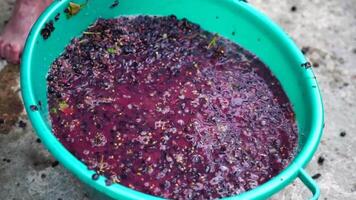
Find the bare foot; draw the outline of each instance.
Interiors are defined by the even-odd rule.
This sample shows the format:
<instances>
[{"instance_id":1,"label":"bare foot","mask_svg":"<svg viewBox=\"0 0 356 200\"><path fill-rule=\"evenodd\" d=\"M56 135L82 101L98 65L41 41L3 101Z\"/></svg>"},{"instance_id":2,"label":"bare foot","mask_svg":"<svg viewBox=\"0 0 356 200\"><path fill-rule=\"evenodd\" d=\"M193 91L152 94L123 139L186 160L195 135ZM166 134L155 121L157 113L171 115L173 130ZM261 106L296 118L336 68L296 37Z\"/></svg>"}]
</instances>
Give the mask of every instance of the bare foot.
<instances>
[{"instance_id":1,"label":"bare foot","mask_svg":"<svg viewBox=\"0 0 356 200\"><path fill-rule=\"evenodd\" d=\"M10 20L3 31L0 36L0 57L5 59L9 62L17 65L20 61L20 56L22 52L25 40L32 26L41 13L53 0L17 0L12 16Z\"/></svg>"}]
</instances>

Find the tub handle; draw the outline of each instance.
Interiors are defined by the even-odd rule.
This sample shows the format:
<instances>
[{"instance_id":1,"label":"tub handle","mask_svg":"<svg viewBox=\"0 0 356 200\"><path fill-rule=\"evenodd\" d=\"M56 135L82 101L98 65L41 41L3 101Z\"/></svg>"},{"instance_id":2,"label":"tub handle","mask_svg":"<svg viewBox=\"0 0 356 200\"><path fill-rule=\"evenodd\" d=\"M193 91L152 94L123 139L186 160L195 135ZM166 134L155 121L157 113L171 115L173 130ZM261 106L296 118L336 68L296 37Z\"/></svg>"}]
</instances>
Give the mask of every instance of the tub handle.
<instances>
[{"instance_id":1,"label":"tub handle","mask_svg":"<svg viewBox=\"0 0 356 200\"><path fill-rule=\"evenodd\" d=\"M320 190L316 182L308 175L304 169L300 169L299 171L299 175L298 176L301 181L308 187L311 192L312 192L313 196L311 199L312 200L318 200L318 199L320 195Z\"/></svg>"}]
</instances>

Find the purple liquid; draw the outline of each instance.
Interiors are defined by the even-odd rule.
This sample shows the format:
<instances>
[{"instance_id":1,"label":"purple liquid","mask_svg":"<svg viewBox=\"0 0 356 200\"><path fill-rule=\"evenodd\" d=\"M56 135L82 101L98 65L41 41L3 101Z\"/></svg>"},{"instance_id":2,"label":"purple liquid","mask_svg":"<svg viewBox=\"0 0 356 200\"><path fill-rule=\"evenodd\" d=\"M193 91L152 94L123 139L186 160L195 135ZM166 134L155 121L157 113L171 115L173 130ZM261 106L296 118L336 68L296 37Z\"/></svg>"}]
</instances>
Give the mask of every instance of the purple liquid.
<instances>
[{"instance_id":1,"label":"purple liquid","mask_svg":"<svg viewBox=\"0 0 356 200\"><path fill-rule=\"evenodd\" d=\"M207 32L186 20L177 20L174 16L166 17L154 17L141 16L133 18L123 18L106 20L100 19L79 38L73 40L66 50L52 65L48 78L48 95L53 131L64 146L91 169L111 180L145 193L172 199L209 199L229 196L249 190L267 181L286 167L294 156L297 145L297 129L292 108L278 81L258 58L230 41Z\"/></svg>"}]
</instances>

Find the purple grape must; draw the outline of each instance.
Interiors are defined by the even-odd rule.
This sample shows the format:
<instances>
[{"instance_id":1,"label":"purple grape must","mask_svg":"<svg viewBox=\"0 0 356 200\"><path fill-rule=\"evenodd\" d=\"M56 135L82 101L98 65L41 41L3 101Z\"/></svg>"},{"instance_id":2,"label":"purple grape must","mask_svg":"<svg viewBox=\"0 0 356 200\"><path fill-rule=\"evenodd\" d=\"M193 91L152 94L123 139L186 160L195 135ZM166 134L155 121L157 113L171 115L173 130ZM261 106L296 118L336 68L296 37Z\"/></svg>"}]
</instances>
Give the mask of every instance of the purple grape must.
<instances>
[{"instance_id":1,"label":"purple grape must","mask_svg":"<svg viewBox=\"0 0 356 200\"><path fill-rule=\"evenodd\" d=\"M113 19L100 19L86 30L81 37L73 39L62 55L53 62L47 79L49 108L54 133L67 149L94 171L93 180L99 179L97 174L106 176L108 188L111 183L118 183L145 193L171 199L212 199L234 195L254 188L276 175L288 165L295 155L298 137L295 116L290 103L277 80L263 63L257 57L236 44L218 35L202 30L199 26L184 19L178 20L175 16L161 17L138 16Z\"/></svg>"}]
</instances>

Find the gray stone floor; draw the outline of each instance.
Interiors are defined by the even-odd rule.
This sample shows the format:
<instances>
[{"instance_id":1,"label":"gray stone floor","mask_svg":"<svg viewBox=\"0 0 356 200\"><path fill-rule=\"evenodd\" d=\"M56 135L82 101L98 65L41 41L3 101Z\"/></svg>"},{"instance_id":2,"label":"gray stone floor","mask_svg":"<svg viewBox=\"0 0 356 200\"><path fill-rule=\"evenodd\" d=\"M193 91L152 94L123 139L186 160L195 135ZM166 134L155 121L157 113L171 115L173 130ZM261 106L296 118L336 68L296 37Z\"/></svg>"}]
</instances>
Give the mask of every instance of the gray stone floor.
<instances>
[{"instance_id":1,"label":"gray stone floor","mask_svg":"<svg viewBox=\"0 0 356 200\"><path fill-rule=\"evenodd\" d=\"M356 0L286 0L282 1L276 0L250 0L249 2L264 12L285 29L300 47L310 47L307 55L312 62L320 64L314 70L320 85L325 105L326 125L321 144L317 153L306 170L312 175L320 172L321 177L316 180L321 188L321 199L328 199L349 200L356 199L356 136L356 86ZM53 166L54 160L40 143L36 142L37 137L28 123L25 129L14 127L8 134L0 134L0 200L33 200L72 200L91 199L95 200L103 198L78 181L61 166ZM307 199L310 195L303 185L298 180L271 199L292 200ZM3 28L4 21L8 19L14 0L0 0L0 32ZM326 157L323 165L317 165L318 156ZM0 60L0 73L7 63ZM27 123L25 112L19 117ZM346 137L339 137L342 131L346 131ZM15 91L19 88L17 84L10 87ZM296 7L295 12L290 11L292 6Z\"/></svg>"}]
</instances>

